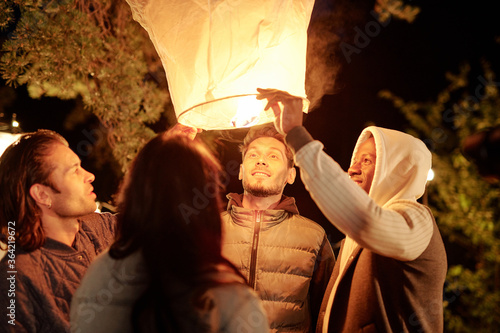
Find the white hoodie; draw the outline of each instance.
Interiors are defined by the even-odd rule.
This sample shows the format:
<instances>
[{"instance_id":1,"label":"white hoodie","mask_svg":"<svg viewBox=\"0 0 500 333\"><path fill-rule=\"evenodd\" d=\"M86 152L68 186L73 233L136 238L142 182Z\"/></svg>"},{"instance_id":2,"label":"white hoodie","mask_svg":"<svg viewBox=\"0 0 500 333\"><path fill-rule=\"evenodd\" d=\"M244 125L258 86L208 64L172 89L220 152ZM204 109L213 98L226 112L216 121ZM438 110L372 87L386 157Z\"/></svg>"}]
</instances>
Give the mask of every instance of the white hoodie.
<instances>
[{"instance_id":1,"label":"white hoodie","mask_svg":"<svg viewBox=\"0 0 500 333\"><path fill-rule=\"evenodd\" d=\"M323 151L323 144L318 141L310 141L296 151L295 162L300 167L302 181L318 206L332 224L362 247L384 256L404 261L412 260L418 257L427 247L433 232L433 220L428 210L416 200L424 194L426 184L427 174L431 166L431 154L423 142L410 135L397 131L373 126L365 129L361 134L354 149L353 159L359 146L372 135L375 141L377 155L374 177L369 194L353 182L337 163ZM287 142L291 141L287 135Z\"/></svg>"},{"instance_id":2,"label":"white hoodie","mask_svg":"<svg viewBox=\"0 0 500 333\"><path fill-rule=\"evenodd\" d=\"M416 201L424 193L428 174L431 164L431 154L423 142L410 135L397 131L372 126L365 129L358 139L353 153L352 164L360 145L373 135L376 148L376 157L374 177L368 194L349 177L336 162L323 151L323 145L318 141L314 141L303 127L298 127L289 132L286 138L287 144L295 150L295 162L300 168L302 181L317 205L333 225L346 235L339 261L339 274L327 299L326 308L323 324L318 324L326 333L334 298L344 270L353 259L353 252L358 246L382 256L404 262L410 262L419 258L429 245L435 229L433 217L428 209ZM441 243L440 258L435 258L440 274L436 280L439 286L429 286L432 290L442 288L446 270L446 261L444 249ZM440 322L439 315L426 317L425 310L418 318L424 318L424 322ZM397 315L404 315L397 309L392 309ZM381 304L372 304L375 308ZM431 270L436 265L430 265ZM420 294L413 296L418 298Z\"/></svg>"}]
</instances>

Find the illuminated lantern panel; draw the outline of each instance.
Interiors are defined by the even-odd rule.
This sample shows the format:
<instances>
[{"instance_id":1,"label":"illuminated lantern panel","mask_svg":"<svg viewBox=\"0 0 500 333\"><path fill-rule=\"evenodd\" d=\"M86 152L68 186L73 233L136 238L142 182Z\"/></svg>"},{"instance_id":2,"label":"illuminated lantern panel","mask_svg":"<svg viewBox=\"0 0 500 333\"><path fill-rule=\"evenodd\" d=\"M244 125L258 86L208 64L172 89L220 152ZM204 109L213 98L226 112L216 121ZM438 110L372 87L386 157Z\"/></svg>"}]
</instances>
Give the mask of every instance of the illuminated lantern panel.
<instances>
[{"instance_id":1,"label":"illuminated lantern panel","mask_svg":"<svg viewBox=\"0 0 500 333\"><path fill-rule=\"evenodd\" d=\"M20 137L21 134L12 134L4 132L0 132L0 157L7 148L10 145L16 140Z\"/></svg>"},{"instance_id":2,"label":"illuminated lantern panel","mask_svg":"<svg viewBox=\"0 0 500 333\"><path fill-rule=\"evenodd\" d=\"M134 18L146 29L160 57L166 72L171 97L179 123L208 130L246 127L273 121L272 111L263 111L266 102L256 100L257 88L273 88L282 90L304 99L304 112L307 112L309 103L305 93L305 82L307 31L314 0L248 0L244 1L146 0L126 0L131 7Z\"/></svg>"}]
</instances>

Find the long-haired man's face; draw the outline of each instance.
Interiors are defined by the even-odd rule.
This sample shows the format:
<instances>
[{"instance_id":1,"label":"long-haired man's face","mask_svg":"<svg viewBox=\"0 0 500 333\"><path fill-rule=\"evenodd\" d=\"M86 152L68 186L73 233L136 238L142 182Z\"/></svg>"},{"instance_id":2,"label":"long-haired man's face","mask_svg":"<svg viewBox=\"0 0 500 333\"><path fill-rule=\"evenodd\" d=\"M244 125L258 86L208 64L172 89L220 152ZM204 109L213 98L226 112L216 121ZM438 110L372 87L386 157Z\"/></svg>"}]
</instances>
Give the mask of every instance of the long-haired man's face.
<instances>
[{"instance_id":1,"label":"long-haired man's face","mask_svg":"<svg viewBox=\"0 0 500 333\"><path fill-rule=\"evenodd\" d=\"M285 154L286 148L284 144L275 138L269 137L261 137L251 142L246 152L240 167L239 179L242 180L243 188L247 193L257 197L265 197L282 194L284 187L287 183L293 183L295 176L295 168L288 168L288 161Z\"/></svg>"},{"instance_id":2,"label":"long-haired man's face","mask_svg":"<svg viewBox=\"0 0 500 333\"><path fill-rule=\"evenodd\" d=\"M81 166L79 157L69 148L61 144L55 144L51 155L46 158L55 166L50 176L51 183L55 186L55 190L49 189L52 209L56 214L62 217L79 217L93 212L97 208L95 203L96 195L93 191L93 187L91 184L95 178L93 174L86 171Z\"/></svg>"}]
</instances>

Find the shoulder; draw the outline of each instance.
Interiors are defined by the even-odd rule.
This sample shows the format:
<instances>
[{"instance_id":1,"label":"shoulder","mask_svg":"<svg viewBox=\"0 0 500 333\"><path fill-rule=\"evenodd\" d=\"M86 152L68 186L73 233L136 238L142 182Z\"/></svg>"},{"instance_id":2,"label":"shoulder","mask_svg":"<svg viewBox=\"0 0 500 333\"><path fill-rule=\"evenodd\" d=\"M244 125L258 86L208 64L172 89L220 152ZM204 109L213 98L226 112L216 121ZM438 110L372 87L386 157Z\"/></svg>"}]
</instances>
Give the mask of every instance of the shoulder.
<instances>
[{"instance_id":1,"label":"shoulder","mask_svg":"<svg viewBox=\"0 0 500 333\"><path fill-rule=\"evenodd\" d=\"M18 251L15 255L14 259L11 259L7 256L0 261L0 290L8 290L9 283L15 280L16 289L16 293L19 294L23 293L27 290L33 290L32 288L38 289L47 275L46 257L40 249L28 253L20 251Z\"/></svg>"},{"instance_id":2,"label":"shoulder","mask_svg":"<svg viewBox=\"0 0 500 333\"><path fill-rule=\"evenodd\" d=\"M253 290L246 284L237 282L231 283L224 283L210 289L211 292L215 297L225 301L230 299L226 299L226 295L233 295L241 297L244 299L252 299L257 297ZM237 301L236 297L231 301Z\"/></svg>"},{"instance_id":3,"label":"shoulder","mask_svg":"<svg viewBox=\"0 0 500 333\"><path fill-rule=\"evenodd\" d=\"M437 243L442 243L438 228L431 210L427 207L413 200L408 200L400 199L389 203L383 207L398 213L404 220L407 231L405 238L399 237L400 245L397 255L390 257L397 258L403 261L412 261L420 257L429 246L434 243L430 241L434 238L440 241Z\"/></svg>"},{"instance_id":4,"label":"shoulder","mask_svg":"<svg viewBox=\"0 0 500 333\"><path fill-rule=\"evenodd\" d=\"M70 316L72 329L77 326L82 332L107 331L124 331L127 320L130 316L130 312L136 299L143 293L147 285L144 279L139 280L139 274L136 274L133 268L136 263L135 260L127 261L132 255L124 259L116 260L111 257L107 250L98 256L92 263L86 273L72 299ZM124 263L130 263L129 267L125 267ZM117 320L109 321L110 316ZM89 315L92 316L93 320L88 320Z\"/></svg>"},{"instance_id":5,"label":"shoulder","mask_svg":"<svg viewBox=\"0 0 500 333\"><path fill-rule=\"evenodd\" d=\"M81 217L79 220L89 226L94 227L100 226L108 228L113 228L116 223L117 216L118 215L109 213L105 212L107 213L92 213L88 215Z\"/></svg>"},{"instance_id":6,"label":"shoulder","mask_svg":"<svg viewBox=\"0 0 500 333\"><path fill-rule=\"evenodd\" d=\"M114 238L114 232L115 234L117 216L116 214L106 213L93 213L80 218L79 219L83 230L88 233L89 232L98 235L107 239L110 238L110 239Z\"/></svg>"},{"instance_id":7,"label":"shoulder","mask_svg":"<svg viewBox=\"0 0 500 333\"><path fill-rule=\"evenodd\" d=\"M315 222L305 217L298 214L291 214L288 220L290 224L296 227L303 229L308 229L309 232L313 232L318 234L319 235L326 235L325 231L322 226Z\"/></svg>"},{"instance_id":8,"label":"shoulder","mask_svg":"<svg viewBox=\"0 0 500 333\"><path fill-rule=\"evenodd\" d=\"M121 289L130 284L134 284L141 285L145 280L144 270L141 262L139 253L134 253L123 259L115 259L110 256L108 249L95 258L85 274L77 295L89 295L101 292L103 288L109 288L115 290Z\"/></svg>"},{"instance_id":9,"label":"shoulder","mask_svg":"<svg viewBox=\"0 0 500 333\"><path fill-rule=\"evenodd\" d=\"M227 228L229 224L230 226L232 219L232 218L231 214L227 211L225 211L220 214L221 219L221 225L223 229Z\"/></svg>"},{"instance_id":10,"label":"shoulder","mask_svg":"<svg viewBox=\"0 0 500 333\"><path fill-rule=\"evenodd\" d=\"M298 214L294 214L281 224L279 233L284 236L285 241L284 241L283 245L289 248L300 248L309 250L320 251L324 249L331 252L331 247L325 231L322 226L315 222Z\"/></svg>"},{"instance_id":11,"label":"shoulder","mask_svg":"<svg viewBox=\"0 0 500 333\"><path fill-rule=\"evenodd\" d=\"M412 200L396 200L386 205L385 208L392 210L400 214L406 221L414 223L418 223L421 225L425 225L427 229L432 229L434 224L434 218L432 213L430 209L424 205Z\"/></svg>"},{"instance_id":12,"label":"shoulder","mask_svg":"<svg viewBox=\"0 0 500 333\"><path fill-rule=\"evenodd\" d=\"M11 247L8 248L6 256L0 261L0 265L3 274L4 270L11 271L16 271L17 275L21 275L25 272L29 272L37 268L39 268L44 260L45 254L39 249L30 252L26 252L19 247L18 248L18 244L11 244ZM14 267L14 269L10 268Z\"/></svg>"}]
</instances>

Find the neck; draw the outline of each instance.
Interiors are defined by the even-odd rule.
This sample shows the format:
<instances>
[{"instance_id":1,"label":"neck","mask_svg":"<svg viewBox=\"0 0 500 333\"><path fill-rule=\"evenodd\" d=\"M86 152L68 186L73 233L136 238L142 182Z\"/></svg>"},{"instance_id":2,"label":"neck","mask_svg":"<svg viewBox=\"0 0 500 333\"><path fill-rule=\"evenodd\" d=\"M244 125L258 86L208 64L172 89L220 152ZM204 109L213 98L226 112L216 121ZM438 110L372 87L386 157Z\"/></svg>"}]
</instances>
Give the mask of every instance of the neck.
<instances>
[{"instance_id":1,"label":"neck","mask_svg":"<svg viewBox=\"0 0 500 333\"><path fill-rule=\"evenodd\" d=\"M56 216L52 215L42 214L42 224L46 237L51 238L62 243L67 245L71 247L73 245L76 235L79 230L79 224L77 218L63 218Z\"/></svg>"},{"instance_id":2,"label":"neck","mask_svg":"<svg viewBox=\"0 0 500 333\"><path fill-rule=\"evenodd\" d=\"M258 210L263 210L272 209L276 208L280 201L282 196L282 194L275 195L266 197L256 197L250 194L245 191L243 197L242 205L244 208Z\"/></svg>"}]
</instances>

